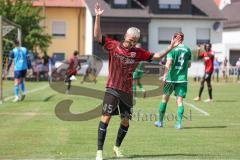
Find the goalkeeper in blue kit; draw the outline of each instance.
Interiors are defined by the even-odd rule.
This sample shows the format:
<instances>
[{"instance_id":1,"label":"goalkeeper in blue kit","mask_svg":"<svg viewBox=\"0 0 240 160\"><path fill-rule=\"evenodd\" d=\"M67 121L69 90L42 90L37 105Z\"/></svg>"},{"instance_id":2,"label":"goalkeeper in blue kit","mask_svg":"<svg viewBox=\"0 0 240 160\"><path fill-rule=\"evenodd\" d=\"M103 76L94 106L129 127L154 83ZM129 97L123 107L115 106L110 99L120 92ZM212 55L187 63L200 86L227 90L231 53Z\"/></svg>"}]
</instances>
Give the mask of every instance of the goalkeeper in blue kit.
<instances>
[{"instance_id":1,"label":"goalkeeper in blue kit","mask_svg":"<svg viewBox=\"0 0 240 160\"><path fill-rule=\"evenodd\" d=\"M182 44L182 43L184 39L184 34L180 32L178 32L173 35L175 37L179 35L181 36L182 40L181 44L174 48L172 51L168 53L167 58L164 75L163 78L164 83L163 90L162 102L160 103L159 110L159 121L158 121L153 124L157 127L163 127L163 120L169 98L173 91L174 91L176 97L177 109L177 122L174 128L181 129L182 118L183 116L184 111L183 98L187 97L186 96L187 90L188 77L187 79L188 73L188 69L191 65L191 52L189 48L186 45Z\"/></svg>"},{"instance_id":2,"label":"goalkeeper in blue kit","mask_svg":"<svg viewBox=\"0 0 240 160\"><path fill-rule=\"evenodd\" d=\"M20 46L20 42L17 40L14 41L15 47L10 53L9 57L9 61L7 71L8 72L11 66L12 62L14 63L14 88L15 98L12 102L16 102L24 100L26 94L25 90L25 86L24 81L27 71L27 69L31 67L31 63L28 56L28 50L24 47ZM22 92L21 97L19 95L19 88L20 88Z\"/></svg>"}]
</instances>

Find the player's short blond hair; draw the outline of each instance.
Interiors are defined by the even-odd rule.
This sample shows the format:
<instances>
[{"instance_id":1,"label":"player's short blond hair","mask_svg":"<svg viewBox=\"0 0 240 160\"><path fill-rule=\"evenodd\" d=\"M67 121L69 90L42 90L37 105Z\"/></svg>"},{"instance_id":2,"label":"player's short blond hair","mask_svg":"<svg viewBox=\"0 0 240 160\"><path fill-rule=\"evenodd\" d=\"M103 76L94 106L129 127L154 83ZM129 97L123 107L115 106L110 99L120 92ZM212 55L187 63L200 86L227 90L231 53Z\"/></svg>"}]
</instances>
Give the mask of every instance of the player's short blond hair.
<instances>
[{"instance_id":1,"label":"player's short blond hair","mask_svg":"<svg viewBox=\"0 0 240 160\"><path fill-rule=\"evenodd\" d=\"M127 34L132 36L138 39L140 38L140 29L139 29L135 27L132 27L128 28L128 29L126 33Z\"/></svg>"}]
</instances>

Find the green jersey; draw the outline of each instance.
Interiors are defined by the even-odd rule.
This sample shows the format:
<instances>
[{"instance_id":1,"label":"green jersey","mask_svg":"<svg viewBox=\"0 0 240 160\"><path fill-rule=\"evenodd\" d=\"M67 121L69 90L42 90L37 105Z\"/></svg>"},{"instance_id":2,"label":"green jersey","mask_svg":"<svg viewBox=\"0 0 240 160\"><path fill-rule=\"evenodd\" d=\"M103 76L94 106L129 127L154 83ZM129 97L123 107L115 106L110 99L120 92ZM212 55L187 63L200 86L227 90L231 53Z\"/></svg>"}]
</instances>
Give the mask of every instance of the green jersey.
<instances>
[{"instance_id":1,"label":"green jersey","mask_svg":"<svg viewBox=\"0 0 240 160\"><path fill-rule=\"evenodd\" d=\"M141 79L143 74L143 71L144 63L142 62L141 61L133 73L133 78L134 80L139 79Z\"/></svg>"},{"instance_id":2,"label":"green jersey","mask_svg":"<svg viewBox=\"0 0 240 160\"><path fill-rule=\"evenodd\" d=\"M140 62L134 72L143 72L143 68L144 64L143 62Z\"/></svg>"},{"instance_id":3,"label":"green jersey","mask_svg":"<svg viewBox=\"0 0 240 160\"><path fill-rule=\"evenodd\" d=\"M167 74L166 81L168 82L179 83L183 83L188 81L187 77L188 75L188 67L189 63L191 60L191 53L190 49L186 46L182 44L179 45L173 49L172 50L172 51L168 53L167 58L168 59L172 59L172 63L169 70Z\"/></svg>"}]
</instances>

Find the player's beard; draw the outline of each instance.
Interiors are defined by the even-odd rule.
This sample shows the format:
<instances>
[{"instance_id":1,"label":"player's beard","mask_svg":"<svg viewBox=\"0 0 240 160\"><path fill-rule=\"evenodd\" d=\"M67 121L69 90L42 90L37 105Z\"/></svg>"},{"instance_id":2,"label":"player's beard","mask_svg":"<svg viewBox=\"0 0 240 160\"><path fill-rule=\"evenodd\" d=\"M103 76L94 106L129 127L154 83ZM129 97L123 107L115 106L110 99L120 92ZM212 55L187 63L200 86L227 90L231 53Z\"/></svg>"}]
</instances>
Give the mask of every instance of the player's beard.
<instances>
[{"instance_id":1,"label":"player's beard","mask_svg":"<svg viewBox=\"0 0 240 160\"><path fill-rule=\"evenodd\" d=\"M134 45L128 42L124 41L123 40L122 45L124 48L125 49L129 50L134 47Z\"/></svg>"}]
</instances>

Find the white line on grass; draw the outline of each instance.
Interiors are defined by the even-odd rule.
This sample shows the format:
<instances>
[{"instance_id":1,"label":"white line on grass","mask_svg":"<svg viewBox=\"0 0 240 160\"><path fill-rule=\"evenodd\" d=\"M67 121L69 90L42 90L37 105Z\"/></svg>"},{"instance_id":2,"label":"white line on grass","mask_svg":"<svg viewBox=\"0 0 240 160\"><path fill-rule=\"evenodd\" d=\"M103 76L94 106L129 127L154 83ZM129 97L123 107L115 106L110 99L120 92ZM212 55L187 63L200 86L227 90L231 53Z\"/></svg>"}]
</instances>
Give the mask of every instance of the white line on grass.
<instances>
[{"instance_id":1,"label":"white line on grass","mask_svg":"<svg viewBox=\"0 0 240 160\"><path fill-rule=\"evenodd\" d=\"M183 101L183 103L192 108L201 113L205 116L209 116L211 115L207 112L199 108L193 104ZM173 98L175 97L170 97Z\"/></svg>"},{"instance_id":2,"label":"white line on grass","mask_svg":"<svg viewBox=\"0 0 240 160\"><path fill-rule=\"evenodd\" d=\"M194 109L198 111L206 116L210 116L211 115L207 112L203 110L192 104L187 102L182 102L185 104Z\"/></svg>"},{"instance_id":3,"label":"white line on grass","mask_svg":"<svg viewBox=\"0 0 240 160\"><path fill-rule=\"evenodd\" d=\"M26 91L26 94L37 92L46 88L50 86L48 85L44 85L44 86L37 88L34 89L29 91ZM16 96L11 96L4 98L4 101L8 101L14 98Z\"/></svg>"}]
</instances>

